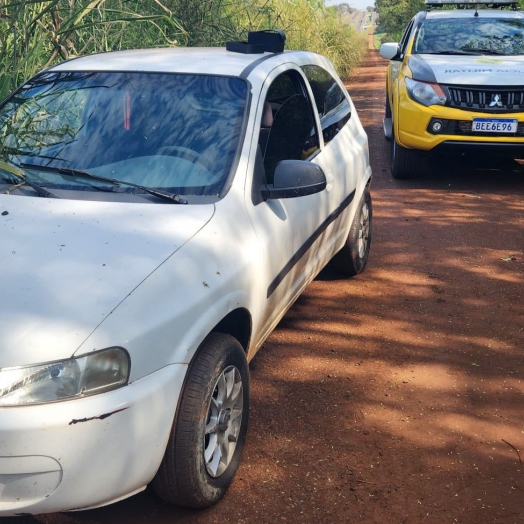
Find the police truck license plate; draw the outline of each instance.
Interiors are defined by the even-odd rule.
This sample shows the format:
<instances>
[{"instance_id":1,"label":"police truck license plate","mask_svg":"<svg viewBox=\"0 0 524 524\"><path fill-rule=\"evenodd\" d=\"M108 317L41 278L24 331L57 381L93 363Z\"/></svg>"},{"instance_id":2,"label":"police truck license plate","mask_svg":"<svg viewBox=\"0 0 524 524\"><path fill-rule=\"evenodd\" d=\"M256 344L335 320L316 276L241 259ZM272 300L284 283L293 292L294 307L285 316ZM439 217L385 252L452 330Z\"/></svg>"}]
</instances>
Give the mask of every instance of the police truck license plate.
<instances>
[{"instance_id":1,"label":"police truck license plate","mask_svg":"<svg viewBox=\"0 0 524 524\"><path fill-rule=\"evenodd\" d=\"M472 131L475 132L500 133L516 133L518 128L518 119L504 119L482 118L474 118L472 124Z\"/></svg>"}]
</instances>

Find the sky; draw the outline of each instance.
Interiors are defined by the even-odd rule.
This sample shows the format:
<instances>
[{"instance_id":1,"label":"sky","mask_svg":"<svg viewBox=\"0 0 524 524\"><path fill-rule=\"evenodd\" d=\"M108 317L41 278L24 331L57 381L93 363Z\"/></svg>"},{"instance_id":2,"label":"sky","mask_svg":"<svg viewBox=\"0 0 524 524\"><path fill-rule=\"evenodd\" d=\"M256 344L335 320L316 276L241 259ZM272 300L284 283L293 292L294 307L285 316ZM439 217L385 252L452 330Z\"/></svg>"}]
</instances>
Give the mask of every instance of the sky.
<instances>
[{"instance_id":1,"label":"sky","mask_svg":"<svg viewBox=\"0 0 524 524\"><path fill-rule=\"evenodd\" d=\"M328 6L336 5L340 3L348 3L352 7L359 9L365 10L369 6L374 6L374 0L325 0L325 5Z\"/></svg>"}]
</instances>

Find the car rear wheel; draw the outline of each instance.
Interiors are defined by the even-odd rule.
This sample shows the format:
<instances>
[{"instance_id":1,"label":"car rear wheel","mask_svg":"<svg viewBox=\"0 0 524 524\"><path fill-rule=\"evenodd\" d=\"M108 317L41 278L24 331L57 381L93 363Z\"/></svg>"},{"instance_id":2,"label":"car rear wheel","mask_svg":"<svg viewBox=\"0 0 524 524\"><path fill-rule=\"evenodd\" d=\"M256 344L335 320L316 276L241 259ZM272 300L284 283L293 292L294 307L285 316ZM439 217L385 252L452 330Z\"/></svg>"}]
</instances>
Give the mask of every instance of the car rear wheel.
<instances>
[{"instance_id":1,"label":"car rear wheel","mask_svg":"<svg viewBox=\"0 0 524 524\"><path fill-rule=\"evenodd\" d=\"M392 176L397 179L408 179L417 177L420 171L420 156L418 151L405 148L397 144L395 137L393 137L392 141L391 170Z\"/></svg>"},{"instance_id":2,"label":"car rear wheel","mask_svg":"<svg viewBox=\"0 0 524 524\"><path fill-rule=\"evenodd\" d=\"M353 276L363 271L367 263L371 242L372 220L372 203L371 196L368 189L366 188L353 220L347 239L343 247L332 259L331 264L334 269L348 276Z\"/></svg>"},{"instance_id":3,"label":"car rear wheel","mask_svg":"<svg viewBox=\"0 0 524 524\"><path fill-rule=\"evenodd\" d=\"M204 508L217 502L226 492L234 477L239 466L247 430L249 406L249 370L244 350L238 341L229 335L214 333L205 342L190 366L165 454L159 470L152 483L152 487L160 498L169 503L194 508Z\"/></svg>"}]
</instances>

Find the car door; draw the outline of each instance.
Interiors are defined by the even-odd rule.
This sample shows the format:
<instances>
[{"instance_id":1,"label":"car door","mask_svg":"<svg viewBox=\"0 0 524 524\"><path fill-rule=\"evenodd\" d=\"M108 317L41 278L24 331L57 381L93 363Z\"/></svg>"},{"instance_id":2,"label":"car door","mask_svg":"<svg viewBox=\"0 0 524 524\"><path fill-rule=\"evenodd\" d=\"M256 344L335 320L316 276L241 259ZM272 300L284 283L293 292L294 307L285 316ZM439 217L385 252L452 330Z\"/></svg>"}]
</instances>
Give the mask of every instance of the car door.
<instances>
[{"instance_id":1,"label":"car door","mask_svg":"<svg viewBox=\"0 0 524 524\"><path fill-rule=\"evenodd\" d=\"M317 65L305 65L298 71L287 71L278 75L260 97L259 106L261 127L257 147L253 189L247 206L260 246L261 259L256 262L265 281L266 300L260 318L260 335L262 339L307 284L328 262L345 241L352 216L369 177L367 159L367 137L357 117L351 119L352 107L346 91L329 72ZM321 192L301 197L262 201L257 188L267 183L271 184L275 165L283 159L304 160L320 166L326 178L326 188Z\"/></svg>"},{"instance_id":2,"label":"car door","mask_svg":"<svg viewBox=\"0 0 524 524\"><path fill-rule=\"evenodd\" d=\"M321 139L321 147L313 161L320 165L326 175L329 206L329 218L332 222L327 230L327 249L334 253L345 240L346 231L344 225L350 219L349 206L357 196L357 184L362 185L367 178L365 160L367 156L367 137L358 123L356 116L352 119L352 107L346 90L329 71L318 65L309 64L301 67L309 83L318 114ZM363 190L360 186L359 194Z\"/></svg>"},{"instance_id":3,"label":"car door","mask_svg":"<svg viewBox=\"0 0 524 524\"><path fill-rule=\"evenodd\" d=\"M254 347L258 349L259 344L272 329L305 286L327 262L329 256L324 246L325 222L330 213L330 194L327 190L301 197L264 200L260 191L267 184L272 184L276 165L283 160L313 161L319 150L318 120L300 69L288 66L279 66L267 79L257 102L257 123L260 123L260 131L254 134L258 138L251 152L253 171L251 186L246 193L247 211L254 228L257 241L256 253L253 257L260 296L253 312Z\"/></svg>"}]
</instances>

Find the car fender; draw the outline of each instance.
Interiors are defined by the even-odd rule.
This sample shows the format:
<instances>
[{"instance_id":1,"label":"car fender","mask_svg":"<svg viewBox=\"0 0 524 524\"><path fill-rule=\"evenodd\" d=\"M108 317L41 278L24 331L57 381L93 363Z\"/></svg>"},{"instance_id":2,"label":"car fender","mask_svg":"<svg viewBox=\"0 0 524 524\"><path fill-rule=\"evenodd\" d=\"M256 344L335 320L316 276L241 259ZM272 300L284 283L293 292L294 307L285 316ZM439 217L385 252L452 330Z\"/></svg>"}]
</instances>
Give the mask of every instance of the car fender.
<instances>
[{"instance_id":1,"label":"car fender","mask_svg":"<svg viewBox=\"0 0 524 524\"><path fill-rule=\"evenodd\" d=\"M401 138L401 132L400 127L403 121L402 110L402 103L404 99L408 97L404 78L412 76L410 69L406 63L402 62L401 66L395 79L393 90L394 94L393 98L395 103L392 106L392 113L394 137L398 145L402 145Z\"/></svg>"},{"instance_id":2,"label":"car fender","mask_svg":"<svg viewBox=\"0 0 524 524\"><path fill-rule=\"evenodd\" d=\"M249 245L254 234L248 220L239 220L235 235L223 235L219 232L229 229L220 221L229 220L227 216L215 216L211 222L176 253L167 260L125 299L99 326L78 350L77 355L116 345L124 347L132 357L130 382L171 364L188 364L204 339L223 318L236 309L256 310L257 297L265 297L265 289L259 289L253 265L256 249L238 249L238 243Z\"/></svg>"}]
</instances>

